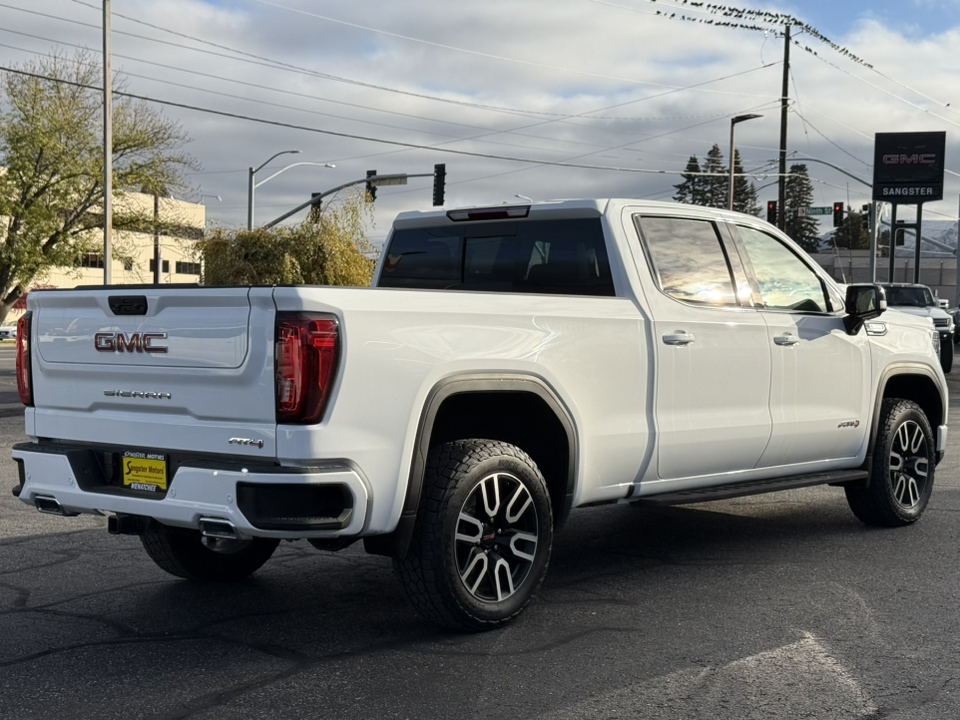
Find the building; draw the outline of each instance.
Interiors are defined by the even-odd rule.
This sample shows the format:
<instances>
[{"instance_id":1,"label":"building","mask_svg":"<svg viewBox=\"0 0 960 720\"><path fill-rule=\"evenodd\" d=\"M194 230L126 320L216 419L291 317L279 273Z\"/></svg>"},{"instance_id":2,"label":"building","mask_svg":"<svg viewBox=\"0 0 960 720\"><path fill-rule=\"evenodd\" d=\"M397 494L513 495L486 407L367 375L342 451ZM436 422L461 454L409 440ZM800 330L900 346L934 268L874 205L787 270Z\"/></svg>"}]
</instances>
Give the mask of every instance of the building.
<instances>
[{"instance_id":1,"label":"building","mask_svg":"<svg viewBox=\"0 0 960 720\"><path fill-rule=\"evenodd\" d=\"M164 229L156 237L150 227L142 231L116 230L111 234L114 256L111 268L112 284L152 284L154 280L154 253L155 239L160 242L160 280L161 284L180 283L199 283L201 272L200 258L194 255L195 242L203 237L206 222L204 205L165 197L156 198L152 195L140 193L125 193L114 200L115 217L121 213L141 215L145 218L157 217ZM36 279L30 289L70 288L82 285L101 285L104 279L104 265L101 230L91 231L91 239L99 243L101 252L91 252L75 267L52 268ZM5 324L14 324L26 309L26 295L14 307L5 320Z\"/></svg>"}]
</instances>

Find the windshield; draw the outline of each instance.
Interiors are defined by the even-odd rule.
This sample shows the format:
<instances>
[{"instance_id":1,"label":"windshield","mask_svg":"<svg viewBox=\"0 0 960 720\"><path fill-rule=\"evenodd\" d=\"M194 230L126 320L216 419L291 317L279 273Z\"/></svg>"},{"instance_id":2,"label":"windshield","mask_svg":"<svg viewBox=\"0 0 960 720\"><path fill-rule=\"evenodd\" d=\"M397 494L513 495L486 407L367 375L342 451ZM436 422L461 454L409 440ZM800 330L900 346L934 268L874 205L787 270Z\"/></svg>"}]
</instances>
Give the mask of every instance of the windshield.
<instances>
[{"instance_id":1,"label":"windshield","mask_svg":"<svg viewBox=\"0 0 960 720\"><path fill-rule=\"evenodd\" d=\"M894 287L889 286L885 288L888 305L897 306L929 307L935 305L931 292L926 286L912 287Z\"/></svg>"}]
</instances>

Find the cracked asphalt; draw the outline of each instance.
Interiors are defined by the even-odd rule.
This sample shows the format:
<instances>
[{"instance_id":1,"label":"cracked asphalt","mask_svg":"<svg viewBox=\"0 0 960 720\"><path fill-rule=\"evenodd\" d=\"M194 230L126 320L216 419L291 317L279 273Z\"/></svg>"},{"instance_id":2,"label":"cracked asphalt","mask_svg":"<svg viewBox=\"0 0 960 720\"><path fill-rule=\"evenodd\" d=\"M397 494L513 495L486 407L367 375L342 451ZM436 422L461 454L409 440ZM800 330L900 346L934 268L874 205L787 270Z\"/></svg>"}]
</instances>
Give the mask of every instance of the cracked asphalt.
<instances>
[{"instance_id":1,"label":"cracked asphalt","mask_svg":"<svg viewBox=\"0 0 960 720\"><path fill-rule=\"evenodd\" d=\"M135 537L107 535L103 518L57 518L38 514L9 495L17 474L8 447L23 438L12 364L11 343L0 346L0 667L0 719L120 719L353 718L613 719L956 719L960 705L960 441L954 432L926 515L915 526L894 530L869 529L855 521L838 488L815 488L693 506L648 510L617 506L577 510L558 539L548 577L539 597L516 623L501 631L469 636L437 630L408 607L387 559L366 555L356 546L335 554L317 551L304 542L286 543L251 581L231 586L205 586L171 578L151 563ZM952 390L960 402L960 369Z\"/></svg>"}]
</instances>

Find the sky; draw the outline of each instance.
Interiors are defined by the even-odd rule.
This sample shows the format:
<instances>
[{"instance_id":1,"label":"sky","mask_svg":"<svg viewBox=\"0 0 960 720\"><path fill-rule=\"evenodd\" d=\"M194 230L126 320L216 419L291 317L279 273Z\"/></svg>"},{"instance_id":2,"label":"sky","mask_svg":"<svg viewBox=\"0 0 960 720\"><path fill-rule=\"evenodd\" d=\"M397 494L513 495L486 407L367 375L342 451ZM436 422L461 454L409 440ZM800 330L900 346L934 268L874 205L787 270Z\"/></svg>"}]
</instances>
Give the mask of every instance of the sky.
<instances>
[{"instance_id":1,"label":"sky","mask_svg":"<svg viewBox=\"0 0 960 720\"><path fill-rule=\"evenodd\" d=\"M841 200L856 208L869 200L874 137L877 132L945 131L947 136L945 200L924 205L924 220L957 220L960 189L960 0L819 0L726 6L753 12L735 21L707 10L707 4L680 0L411 0L111 0L112 68L123 76L127 91L146 97L192 139L186 148L199 164L181 198L206 205L209 226L240 227L246 225L248 171L282 150L300 150L274 158L256 174L256 222L273 220L317 193L365 177L365 172L431 174L436 163L446 164L446 207L580 197L670 198L690 155L703 159L714 143L729 157L730 117L754 113L763 116L737 125L736 144L762 203L775 198L784 48L783 19L790 16L810 29L792 28L788 161L807 163L817 206ZM95 0L0 0L0 67L21 69L55 51L70 56L80 47L102 51L102 2ZM426 177L378 190L371 240L382 241L398 211L431 209L431 179Z\"/></svg>"}]
</instances>

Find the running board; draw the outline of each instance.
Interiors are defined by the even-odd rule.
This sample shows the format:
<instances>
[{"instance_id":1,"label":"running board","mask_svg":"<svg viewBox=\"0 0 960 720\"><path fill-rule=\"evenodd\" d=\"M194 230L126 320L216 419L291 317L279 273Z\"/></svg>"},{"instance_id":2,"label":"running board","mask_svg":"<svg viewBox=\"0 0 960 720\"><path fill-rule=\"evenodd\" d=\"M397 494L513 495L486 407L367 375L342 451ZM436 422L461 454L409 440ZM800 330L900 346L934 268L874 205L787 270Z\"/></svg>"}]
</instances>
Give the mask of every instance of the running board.
<instances>
[{"instance_id":1,"label":"running board","mask_svg":"<svg viewBox=\"0 0 960 720\"><path fill-rule=\"evenodd\" d=\"M825 484L837 485L866 480L869 472L862 470L843 471L811 474L735 483L718 486L685 490L641 497L630 503L643 506L675 505L733 498L778 491Z\"/></svg>"}]
</instances>

